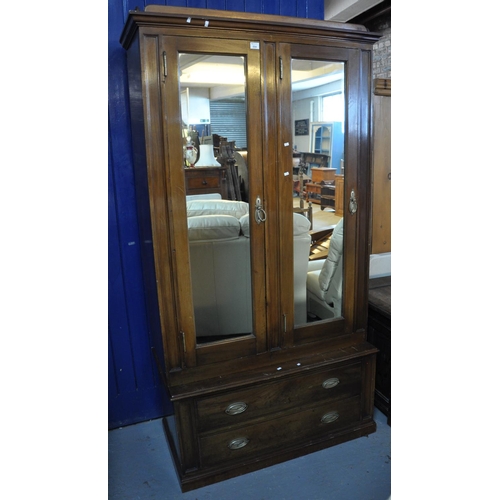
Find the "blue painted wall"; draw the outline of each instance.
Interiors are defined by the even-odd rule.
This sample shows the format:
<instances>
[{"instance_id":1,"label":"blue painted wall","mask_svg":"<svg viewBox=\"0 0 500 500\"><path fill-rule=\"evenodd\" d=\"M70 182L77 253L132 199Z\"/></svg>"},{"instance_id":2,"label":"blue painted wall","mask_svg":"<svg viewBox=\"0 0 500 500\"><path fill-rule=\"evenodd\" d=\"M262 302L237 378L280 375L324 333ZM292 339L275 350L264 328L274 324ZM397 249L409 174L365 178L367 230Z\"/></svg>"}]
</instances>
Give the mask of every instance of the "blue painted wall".
<instances>
[{"instance_id":1,"label":"blue painted wall","mask_svg":"<svg viewBox=\"0 0 500 500\"><path fill-rule=\"evenodd\" d=\"M108 424L110 429L155 418L172 413L172 408L161 387L150 348L152 344L149 338L139 250L139 237L133 174L126 67L126 52L118 42L129 11L138 7L142 11L145 5L150 4L274 14L315 19L324 19L324 0L172 0L147 2L143 0L108 0L108 165L108 205L109 209L108 236L109 255L108 260L108 357L109 374L108 379Z\"/></svg>"}]
</instances>

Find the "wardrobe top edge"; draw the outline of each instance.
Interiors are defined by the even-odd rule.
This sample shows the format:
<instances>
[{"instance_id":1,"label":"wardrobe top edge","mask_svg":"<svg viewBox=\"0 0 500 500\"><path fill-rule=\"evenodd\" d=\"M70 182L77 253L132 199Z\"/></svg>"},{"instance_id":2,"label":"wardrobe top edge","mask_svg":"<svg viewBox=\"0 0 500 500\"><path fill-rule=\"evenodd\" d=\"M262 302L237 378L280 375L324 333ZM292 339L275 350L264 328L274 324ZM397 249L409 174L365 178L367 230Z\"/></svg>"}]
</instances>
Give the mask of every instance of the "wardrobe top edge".
<instances>
[{"instance_id":1,"label":"wardrobe top edge","mask_svg":"<svg viewBox=\"0 0 500 500\"><path fill-rule=\"evenodd\" d=\"M236 28L236 24L245 25L246 29L265 30L266 28L270 32L293 28L300 32L312 30L338 36L343 34L348 38L362 38L374 43L382 36L377 33L369 32L365 26L354 24L314 19L233 11L224 11L220 10L176 7L157 5L147 5L144 11L137 10L129 11L128 17L120 38L121 45L127 48L133 34L139 26L180 26L179 20L185 19L182 24L200 27L210 25L217 27Z\"/></svg>"}]
</instances>

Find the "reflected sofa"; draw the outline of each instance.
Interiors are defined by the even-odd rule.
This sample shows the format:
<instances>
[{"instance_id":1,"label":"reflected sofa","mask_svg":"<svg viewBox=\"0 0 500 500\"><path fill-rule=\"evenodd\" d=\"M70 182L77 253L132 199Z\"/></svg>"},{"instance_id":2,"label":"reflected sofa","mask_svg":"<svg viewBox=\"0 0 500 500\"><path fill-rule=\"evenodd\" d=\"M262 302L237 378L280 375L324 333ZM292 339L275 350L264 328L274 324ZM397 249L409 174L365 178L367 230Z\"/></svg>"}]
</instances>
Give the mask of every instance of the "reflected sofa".
<instances>
[{"instance_id":1,"label":"reflected sofa","mask_svg":"<svg viewBox=\"0 0 500 500\"><path fill-rule=\"evenodd\" d=\"M335 318L340 317L342 313L343 258L343 217L335 226L331 238L327 258L309 262L307 280L307 297L308 311L320 319Z\"/></svg>"},{"instance_id":2,"label":"reflected sofa","mask_svg":"<svg viewBox=\"0 0 500 500\"><path fill-rule=\"evenodd\" d=\"M187 196L187 215L194 311L197 337L220 336L235 334L247 334L252 332L252 307L250 245L250 216L248 202L223 200L216 195ZM309 232L310 224L307 218L299 214L293 214L294 227L293 234L295 324L305 324L307 320L307 299L306 282L311 239Z\"/></svg>"}]
</instances>

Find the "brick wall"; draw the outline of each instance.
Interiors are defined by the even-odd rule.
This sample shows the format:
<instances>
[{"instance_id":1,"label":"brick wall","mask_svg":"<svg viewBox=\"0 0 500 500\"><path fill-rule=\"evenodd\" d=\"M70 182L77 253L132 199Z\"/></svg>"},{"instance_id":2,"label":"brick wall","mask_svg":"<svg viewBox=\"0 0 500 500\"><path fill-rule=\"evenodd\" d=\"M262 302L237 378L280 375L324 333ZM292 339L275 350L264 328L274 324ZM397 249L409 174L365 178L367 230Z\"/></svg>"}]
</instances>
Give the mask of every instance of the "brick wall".
<instances>
[{"instance_id":1,"label":"brick wall","mask_svg":"<svg viewBox=\"0 0 500 500\"><path fill-rule=\"evenodd\" d=\"M365 24L370 31L381 33L384 36L374 45L373 58L373 78L378 78L391 79L391 16L390 12L387 14L379 17L369 24Z\"/></svg>"}]
</instances>

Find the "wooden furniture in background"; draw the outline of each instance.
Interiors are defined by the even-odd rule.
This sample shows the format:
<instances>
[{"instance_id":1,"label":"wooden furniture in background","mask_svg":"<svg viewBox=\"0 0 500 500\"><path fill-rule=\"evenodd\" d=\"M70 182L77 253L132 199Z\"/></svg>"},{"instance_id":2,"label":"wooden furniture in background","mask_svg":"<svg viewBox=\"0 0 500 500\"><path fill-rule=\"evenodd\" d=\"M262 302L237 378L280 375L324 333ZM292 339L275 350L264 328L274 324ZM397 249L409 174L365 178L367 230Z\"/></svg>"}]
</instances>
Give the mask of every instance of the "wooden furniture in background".
<instances>
[{"instance_id":1,"label":"wooden furniture in background","mask_svg":"<svg viewBox=\"0 0 500 500\"><path fill-rule=\"evenodd\" d=\"M391 79L374 79L373 112L374 116L373 135L373 198L372 221L372 254L391 252L391 130Z\"/></svg>"},{"instance_id":2,"label":"wooden furniture in background","mask_svg":"<svg viewBox=\"0 0 500 500\"><path fill-rule=\"evenodd\" d=\"M309 152L300 152L300 165L308 171L306 172L310 175L311 168L327 168L330 160L330 156L324 154Z\"/></svg>"},{"instance_id":3,"label":"wooden furniture in background","mask_svg":"<svg viewBox=\"0 0 500 500\"><path fill-rule=\"evenodd\" d=\"M378 348L375 388L375 404L388 418L388 423L390 426L391 396L391 276L369 279L368 310L368 341Z\"/></svg>"},{"instance_id":4,"label":"wooden furniture in background","mask_svg":"<svg viewBox=\"0 0 500 500\"><path fill-rule=\"evenodd\" d=\"M228 199L227 167L195 167L193 168L185 168L186 195L191 195L211 193L220 193L223 199Z\"/></svg>"},{"instance_id":5,"label":"wooden furniture in background","mask_svg":"<svg viewBox=\"0 0 500 500\"><path fill-rule=\"evenodd\" d=\"M334 183L329 184L322 184L320 192L320 200L321 210L328 208L335 210L336 202L336 188Z\"/></svg>"},{"instance_id":6,"label":"wooden furniture in background","mask_svg":"<svg viewBox=\"0 0 500 500\"><path fill-rule=\"evenodd\" d=\"M333 136L333 125L328 123L311 123L311 151L318 154L322 154L326 155L330 157L331 156Z\"/></svg>"},{"instance_id":7,"label":"wooden furniture in background","mask_svg":"<svg viewBox=\"0 0 500 500\"><path fill-rule=\"evenodd\" d=\"M319 167L311 167L311 182L306 184L306 190L307 200L317 204L321 204L322 209L326 206L331 206L333 203L326 202L323 207L322 200L322 184L329 183L333 185L336 170L331 168ZM331 193L330 192L325 195L330 197Z\"/></svg>"},{"instance_id":8,"label":"wooden furniture in background","mask_svg":"<svg viewBox=\"0 0 500 500\"><path fill-rule=\"evenodd\" d=\"M317 204L320 204L321 200L321 185L316 183L309 182L305 184L306 195L306 199L309 203L310 202Z\"/></svg>"},{"instance_id":9,"label":"wooden furniture in background","mask_svg":"<svg viewBox=\"0 0 500 500\"><path fill-rule=\"evenodd\" d=\"M313 183L322 184L320 183L332 182L335 180L336 169L329 168L325 168L311 167L311 179Z\"/></svg>"},{"instance_id":10,"label":"wooden furniture in background","mask_svg":"<svg viewBox=\"0 0 500 500\"><path fill-rule=\"evenodd\" d=\"M336 196L335 205L335 215L343 217L344 215L344 175L335 175Z\"/></svg>"},{"instance_id":11,"label":"wooden furniture in background","mask_svg":"<svg viewBox=\"0 0 500 500\"><path fill-rule=\"evenodd\" d=\"M309 219L311 226L311 230L313 227L313 210L311 201L307 201L307 209L305 205L306 204L305 200L304 177L300 171L298 175L299 193L299 207L294 207L293 210L294 213L300 213Z\"/></svg>"},{"instance_id":12,"label":"wooden furniture in background","mask_svg":"<svg viewBox=\"0 0 500 500\"><path fill-rule=\"evenodd\" d=\"M310 150L317 154L324 154L328 159L326 164L317 166L329 167L336 171L340 166L344 151L344 136L343 127L341 122L313 122L311 125L311 141Z\"/></svg>"},{"instance_id":13,"label":"wooden furniture in background","mask_svg":"<svg viewBox=\"0 0 500 500\"><path fill-rule=\"evenodd\" d=\"M312 178L312 182L306 183L306 190L307 200L321 205L321 209L329 208L334 209L337 216L343 216L344 212L344 175L338 175L335 169L327 168L319 168L311 167Z\"/></svg>"}]
</instances>

